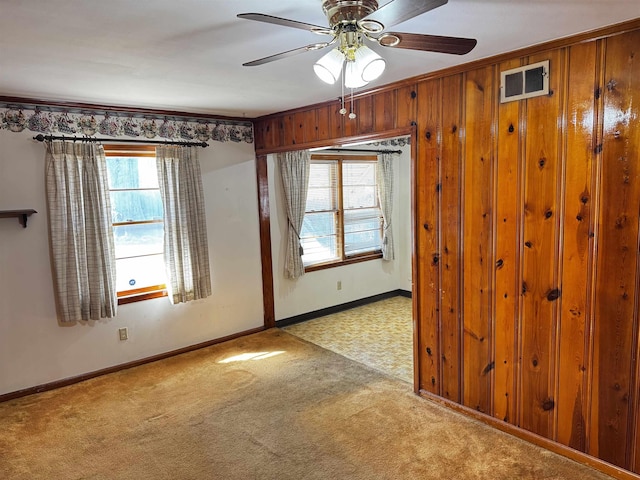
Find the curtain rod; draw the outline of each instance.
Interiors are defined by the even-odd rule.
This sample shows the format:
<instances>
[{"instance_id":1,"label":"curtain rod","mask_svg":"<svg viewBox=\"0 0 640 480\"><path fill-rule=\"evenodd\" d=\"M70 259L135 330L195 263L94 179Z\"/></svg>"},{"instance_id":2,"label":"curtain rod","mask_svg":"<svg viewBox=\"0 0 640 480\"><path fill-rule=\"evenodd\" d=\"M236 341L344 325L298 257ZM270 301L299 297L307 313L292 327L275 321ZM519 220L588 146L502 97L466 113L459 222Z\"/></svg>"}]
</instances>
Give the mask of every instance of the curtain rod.
<instances>
[{"instance_id":1,"label":"curtain rod","mask_svg":"<svg viewBox=\"0 0 640 480\"><path fill-rule=\"evenodd\" d=\"M169 141L147 140L125 139L102 138L86 137L44 135L40 134L32 138L40 142L56 140L69 140L87 142L101 142L131 143L146 144L161 145L165 144L169 145L190 146L195 146L208 147L209 145L205 142Z\"/></svg>"},{"instance_id":2,"label":"curtain rod","mask_svg":"<svg viewBox=\"0 0 640 480\"><path fill-rule=\"evenodd\" d=\"M327 148L329 149L315 150L311 153L334 152L342 152L365 153L378 153L399 154L403 154L402 150L379 150L357 149L349 149L331 148Z\"/></svg>"}]
</instances>

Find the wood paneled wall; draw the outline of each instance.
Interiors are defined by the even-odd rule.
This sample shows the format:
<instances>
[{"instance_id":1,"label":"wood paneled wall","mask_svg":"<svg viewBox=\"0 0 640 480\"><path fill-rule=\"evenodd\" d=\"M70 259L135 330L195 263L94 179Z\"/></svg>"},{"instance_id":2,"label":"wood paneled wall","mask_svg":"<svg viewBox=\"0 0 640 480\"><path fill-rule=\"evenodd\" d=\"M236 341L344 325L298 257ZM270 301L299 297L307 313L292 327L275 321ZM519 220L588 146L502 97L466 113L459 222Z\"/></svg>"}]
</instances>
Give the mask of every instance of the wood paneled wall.
<instances>
[{"instance_id":1,"label":"wood paneled wall","mask_svg":"<svg viewBox=\"0 0 640 480\"><path fill-rule=\"evenodd\" d=\"M640 473L640 367L639 362L640 236L640 19L612 28L404 82L356 98L356 120L339 116L337 102L264 117L256 121L256 149L259 154L315 145L350 136L367 136L415 125L414 198L414 292L417 320L417 388L625 469ZM499 104L500 71L549 59L551 94L521 101Z\"/></svg>"}]
</instances>

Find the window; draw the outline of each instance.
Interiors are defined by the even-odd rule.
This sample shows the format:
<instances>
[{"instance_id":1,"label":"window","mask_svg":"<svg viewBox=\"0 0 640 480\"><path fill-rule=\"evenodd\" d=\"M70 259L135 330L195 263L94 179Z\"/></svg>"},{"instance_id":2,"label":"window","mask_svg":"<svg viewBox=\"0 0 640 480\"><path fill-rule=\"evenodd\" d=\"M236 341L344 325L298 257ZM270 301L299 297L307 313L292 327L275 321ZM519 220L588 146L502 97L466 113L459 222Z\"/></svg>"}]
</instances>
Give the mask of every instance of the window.
<instances>
[{"instance_id":1,"label":"window","mask_svg":"<svg viewBox=\"0 0 640 480\"><path fill-rule=\"evenodd\" d=\"M110 194L116 261L116 280L119 303L125 303L166 295L165 286L165 271L163 257L164 232L163 219L163 207L158 182L155 152L155 147L148 146L108 145L104 147L107 158L107 169Z\"/></svg>"},{"instance_id":2,"label":"window","mask_svg":"<svg viewBox=\"0 0 640 480\"><path fill-rule=\"evenodd\" d=\"M356 156L312 155L310 163L310 173L305 215L301 235L301 242L304 252L302 258L306 271L381 257L382 227L382 216L378 201L376 175L377 158L373 156Z\"/></svg>"}]
</instances>

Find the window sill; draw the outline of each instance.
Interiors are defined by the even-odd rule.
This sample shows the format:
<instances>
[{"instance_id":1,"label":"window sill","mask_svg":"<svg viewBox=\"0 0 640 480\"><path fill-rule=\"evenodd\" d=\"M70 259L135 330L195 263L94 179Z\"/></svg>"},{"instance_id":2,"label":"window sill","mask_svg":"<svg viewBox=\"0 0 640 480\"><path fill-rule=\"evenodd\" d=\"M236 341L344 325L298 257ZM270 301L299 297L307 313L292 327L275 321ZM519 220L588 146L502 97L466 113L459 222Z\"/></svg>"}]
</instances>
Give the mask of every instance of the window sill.
<instances>
[{"instance_id":1,"label":"window sill","mask_svg":"<svg viewBox=\"0 0 640 480\"><path fill-rule=\"evenodd\" d=\"M357 256L352 257L342 260L335 261L319 264L310 265L305 267L305 273L337 267L358 263L371 260L379 259L383 256L381 252L376 252L376 253Z\"/></svg>"},{"instance_id":2,"label":"window sill","mask_svg":"<svg viewBox=\"0 0 640 480\"><path fill-rule=\"evenodd\" d=\"M118 292L118 305L122 305L151 299L156 298L164 297L168 295L166 289L162 289L146 290L140 289L144 291L136 291Z\"/></svg>"}]
</instances>

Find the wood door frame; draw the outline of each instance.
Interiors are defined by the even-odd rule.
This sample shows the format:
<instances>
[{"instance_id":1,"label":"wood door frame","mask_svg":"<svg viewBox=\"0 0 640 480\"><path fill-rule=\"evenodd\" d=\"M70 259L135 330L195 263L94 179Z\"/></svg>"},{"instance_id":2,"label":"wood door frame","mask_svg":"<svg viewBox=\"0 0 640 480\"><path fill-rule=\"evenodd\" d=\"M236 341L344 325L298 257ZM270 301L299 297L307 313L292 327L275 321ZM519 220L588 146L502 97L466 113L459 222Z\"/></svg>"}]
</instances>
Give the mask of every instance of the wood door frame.
<instances>
[{"instance_id":1,"label":"wood door frame","mask_svg":"<svg viewBox=\"0 0 640 480\"><path fill-rule=\"evenodd\" d=\"M264 321L264 328L275 328L275 307L272 246L271 241L271 217L269 197L269 184L267 158L271 154L311 148L338 146L349 143L380 140L402 136L409 136L411 148L410 175L411 201L411 247L412 291L415 291L416 280L415 221L415 189L416 185L415 170L415 164L417 160L417 130L415 124L413 126L371 134L338 138L331 140L294 145L272 149L256 149L256 176L257 180L259 225L262 274ZM413 299L414 335L414 389L417 384L417 372L415 368L417 357L415 332L418 324L415 320L417 301L417 295L412 295Z\"/></svg>"}]
</instances>

